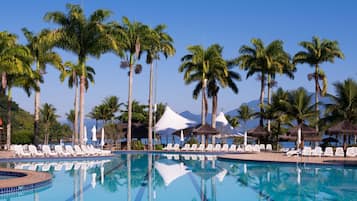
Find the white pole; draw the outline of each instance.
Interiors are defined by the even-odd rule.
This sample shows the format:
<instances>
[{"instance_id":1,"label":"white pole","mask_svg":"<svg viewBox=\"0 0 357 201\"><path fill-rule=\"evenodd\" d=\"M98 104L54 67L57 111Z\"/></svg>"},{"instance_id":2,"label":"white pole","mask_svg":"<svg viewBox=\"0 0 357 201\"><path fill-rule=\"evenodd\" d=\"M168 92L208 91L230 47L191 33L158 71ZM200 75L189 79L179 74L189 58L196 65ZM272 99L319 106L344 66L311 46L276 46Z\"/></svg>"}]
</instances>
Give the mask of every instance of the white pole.
<instances>
[{"instance_id":1,"label":"white pole","mask_svg":"<svg viewBox=\"0 0 357 201\"><path fill-rule=\"evenodd\" d=\"M247 131L245 131L244 134L244 147L248 146L247 145Z\"/></svg>"},{"instance_id":2,"label":"white pole","mask_svg":"<svg viewBox=\"0 0 357 201\"><path fill-rule=\"evenodd\" d=\"M301 128L299 125L298 131L298 135L297 138L298 136L297 141L297 149L301 148L300 147L301 141Z\"/></svg>"}]
</instances>

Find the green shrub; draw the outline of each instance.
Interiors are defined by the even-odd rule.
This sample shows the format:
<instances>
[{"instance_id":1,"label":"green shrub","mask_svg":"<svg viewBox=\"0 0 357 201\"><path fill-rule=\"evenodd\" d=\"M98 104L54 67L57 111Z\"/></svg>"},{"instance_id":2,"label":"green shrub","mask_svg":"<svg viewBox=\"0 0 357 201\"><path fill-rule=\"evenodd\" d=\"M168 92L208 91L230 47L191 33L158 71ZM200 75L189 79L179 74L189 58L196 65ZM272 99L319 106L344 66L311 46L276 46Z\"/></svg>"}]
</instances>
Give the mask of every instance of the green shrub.
<instances>
[{"instance_id":1,"label":"green shrub","mask_svg":"<svg viewBox=\"0 0 357 201\"><path fill-rule=\"evenodd\" d=\"M142 143L141 141L137 140L136 140L132 142L132 149L135 150L144 150L144 146L145 147Z\"/></svg>"},{"instance_id":2,"label":"green shrub","mask_svg":"<svg viewBox=\"0 0 357 201\"><path fill-rule=\"evenodd\" d=\"M163 146L160 144L156 144L155 146L155 150L163 150Z\"/></svg>"},{"instance_id":3,"label":"green shrub","mask_svg":"<svg viewBox=\"0 0 357 201\"><path fill-rule=\"evenodd\" d=\"M195 138L194 137L190 137L186 143L191 144L189 145L196 144L198 143L198 140Z\"/></svg>"}]
</instances>

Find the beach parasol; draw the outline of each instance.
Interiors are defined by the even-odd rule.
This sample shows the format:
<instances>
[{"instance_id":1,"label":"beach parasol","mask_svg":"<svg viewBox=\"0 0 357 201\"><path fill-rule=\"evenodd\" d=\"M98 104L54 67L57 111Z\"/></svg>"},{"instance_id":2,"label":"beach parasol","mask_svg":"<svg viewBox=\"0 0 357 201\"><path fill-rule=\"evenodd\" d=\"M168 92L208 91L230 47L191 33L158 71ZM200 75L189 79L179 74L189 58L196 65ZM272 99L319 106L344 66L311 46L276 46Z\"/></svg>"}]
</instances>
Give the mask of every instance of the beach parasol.
<instances>
[{"instance_id":1,"label":"beach parasol","mask_svg":"<svg viewBox=\"0 0 357 201\"><path fill-rule=\"evenodd\" d=\"M184 140L184 135L183 130L181 130L180 135L180 141L183 142Z\"/></svg>"},{"instance_id":2,"label":"beach parasol","mask_svg":"<svg viewBox=\"0 0 357 201\"><path fill-rule=\"evenodd\" d=\"M92 141L95 142L97 141L96 132L96 126L94 125L91 130L92 132Z\"/></svg>"},{"instance_id":3,"label":"beach parasol","mask_svg":"<svg viewBox=\"0 0 357 201\"><path fill-rule=\"evenodd\" d=\"M88 140L87 135L87 129L85 125L84 127L84 131L83 138L84 144L86 144Z\"/></svg>"},{"instance_id":4,"label":"beach parasol","mask_svg":"<svg viewBox=\"0 0 357 201\"><path fill-rule=\"evenodd\" d=\"M100 144L103 149L104 143L104 127L102 128L101 137L101 144Z\"/></svg>"}]
</instances>

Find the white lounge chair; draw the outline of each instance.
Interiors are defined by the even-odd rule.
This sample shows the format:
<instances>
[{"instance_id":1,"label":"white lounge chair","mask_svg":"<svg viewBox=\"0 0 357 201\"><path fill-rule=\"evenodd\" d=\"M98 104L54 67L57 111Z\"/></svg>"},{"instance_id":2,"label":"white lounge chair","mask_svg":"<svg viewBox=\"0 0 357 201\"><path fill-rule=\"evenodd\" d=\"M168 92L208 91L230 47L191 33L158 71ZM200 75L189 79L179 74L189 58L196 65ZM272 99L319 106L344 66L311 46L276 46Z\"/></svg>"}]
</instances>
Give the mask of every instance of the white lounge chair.
<instances>
[{"instance_id":1,"label":"white lounge chair","mask_svg":"<svg viewBox=\"0 0 357 201\"><path fill-rule=\"evenodd\" d=\"M93 155L98 155L100 154L96 151L91 149L88 149L87 145L80 145L80 148L85 154L95 156Z\"/></svg>"},{"instance_id":2,"label":"white lounge chair","mask_svg":"<svg viewBox=\"0 0 357 201\"><path fill-rule=\"evenodd\" d=\"M42 145L42 152L43 152L45 156L50 157L55 157L59 155L55 152L53 150L52 152L49 145Z\"/></svg>"},{"instance_id":3,"label":"white lounge chair","mask_svg":"<svg viewBox=\"0 0 357 201\"><path fill-rule=\"evenodd\" d=\"M31 155L31 156L35 156L38 157L36 156L43 157L44 157L44 153L38 151L36 147L33 145L29 145L29 147L28 145L29 151Z\"/></svg>"},{"instance_id":4,"label":"white lounge chair","mask_svg":"<svg viewBox=\"0 0 357 201\"><path fill-rule=\"evenodd\" d=\"M204 151L205 149L205 144L200 144L198 148L195 150L200 151Z\"/></svg>"},{"instance_id":5,"label":"white lounge chair","mask_svg":"<svg viewBox=\"0 0 357 201\"><path fill-rule=\"evenodd\" d=\"M111 153L111 151L110 150L106 150L95 148L93 145L89 144L91 145L87 145L87 147L89 150L93 150L94 151L98 153L96 154L107 156L105 155L110 155Z\"/></svg>"},{"instance_id":6,"label":"white lounge chair","mask_svg":"<svg viewBox=\"0 0 357 201\"><path fill-rule=\"evenodd\" d=\"M354 147L348 147L346 151L346 156L349 157L353 157L357 156L357 152L356 154L355 149Z\"/></svg>"},{"instance_id":7,"label":"white lounge chair","mask_svg":"<svg viewBox=\"0 0 357 201\"><path fill-rule=\"evenodd\" d=\"M252 152L253 150L253 149L252 145L249 144L243 149L247 152Z\"/></svg>"},{"instance_id":8,"label":"white lounge chair","mask_svg":"<svg viewBox=\"0 0 357 201\"><path fill-rule=\"evenodd\" d=\"M180 148L179 144L174 144L174 145L171 150L172 151L180 151Z\"/></svg>"},{"instance_id":9,"label":"white lounge chair","mask_svg":"<svg viewBox=\"0 0 357 201\"><path fill-rule=\"evenodd\" d=\"M15 147L14 145L15 155L16 155L20 157L30 157L31 155L32 154L26 151L24 151L24 149L22 145L16 145Z\"/></svg>"},{"instance_id":10,"label":"white lounge chair","mask_svg":"<svg viewBox=\"0 0 357 201\"><path fill-rule=\"evenodd\" d=\"M319 146L315 147L311 152L312 157L313 156L317 156L321 157L321 156L323 153L322 148Z\"/></svg>"},{"instance_id":11,"label":"white lounge chair","mask_svg":"<svg viewBox=\"0 0 357 201\"><path fill-rule=\"evenodd\" d=\"M344 157L344 151L342 147L337 147L335 152L335 156L338 157Z\"/></svg>"},{"instance_id":12,"label":"white lounge chair","mask_svg":"<svg viewBox=\"0 0 357 201\"><path fill-rule=\"evenodd\" d=\"M288 157L301 154L301 150L297 149L298 150L294 149L292 150L290 150L286 152L286 154Z\"/></svg>"},{"instance_id":13,"label":"white lounge chair","mask_svg":"<svg viewBox=\"0 0 357 201\"><path fill-rule=\"evenodd\" d=\"M71 145L65 145L65 152L66 152L73 156L80 156L84 154L78 153L76 152Z\"/></svg>"},{"instance_id":14,"label":"white lounge chair","mask_svg":"<svg viewBox=\"0 0 357 201\"><path fill-rule=\"evenodd\" d=\"M303 156L311 156L312 151L311 148L312 147L304 147L301 154Z\"/></svg>"},{"instance_id":15,"label":"white lounge chair","mask_svg":"<svg viewBox=\"0 0 357 201\"><path fill-rule=\"evenodd\" d=\"M260 151L265 151L265 144L260 144L259 147Z\"/></svg>"},{"instance_id":16,"label":"white lounge chair","mask_svg":"<svg viewBox=\"0 0 357 201\"><path fill-rule=\"evenodd\" d=\"M192 144L190 149L188 150L191 151L196 151L197 149L197 144Z\"/></svg>"},{"instance_id":17,"label":"white lounge chair","mask_svg":"<svg viewBox=\"0 0 357 201\"><path fill-rule=\"evenodd\" d=\"M181 151L189 151L190 149L190 144L185 144L184 147L181 148Z\"/></svg>"},{"instance_id":18,"label":"white lounge chair","mask_svg":"<svg viewBox=\"0 0 357 201\"><path fill-rule=\"evenodd\" d=\"M64 150L63 151L62 145L55 145L55 149L54 147L56 153L60 156L68 157L68 156L72 155L72 154Z\"/></svg>"},{"instance_id":19,"label":"white lounge chair","mask_svg":"<svg viewBox=\"0 0 357 201\"><path fill-rule=\"evenodd\" d=\"M260 152L261 151L260 146L261 145L255 144L253 147L252 151L255 152Z\"/></svg>"},{"instance_id":20,"label":"white lounge chair","mask_svg":"<svg viewBox=\"0 0 357 201\"><path fill-rule=\"evenodd\" d=\"M213 150L213 145L212 144L208 144L205 150L205 151L212 152Z\"/></svg>"},{"instance_id":21,"label":"white lounge chair","mask_svg":"<svg viewBox=\"0 0 357 201\"><path fill-rule=\"evenodd\" d=\"M77 155L81 156L85 155L89 155L89 154L83 151L79 146L80 145L74 145L73 147L76 154Z\"/></svg>"},{"instance_id":22,"label":"white lounge chair","mask_svg":"<svg viewBox=\"0 0 357 201\"><path fill-rule=\"evenodd\" d=\"M223 144L221 151L224 152L228 152L229 148L229 145L227 144Z\"/></svg>"},{"instance_id":23,"label":"white lounge chair","mask_svg":"<svg viewBox=\"0 0 357 201\"><path fill-rule=\"evenodd\" d=\"M325 153L324 151L323 156L327 156L332 157L334 155L333 148L331 147L326 147L325 149Z\"/></svg>"},{"instance_id":24,"label":"white lounge chair","mask_svg":"<svg viewBox=\"0 0 357 201\"><path fill-rule=\"evenodd\" d=\"M222 144L216 144L213 149L214 152L220 152L222 148L221 145Z\"/></svg>"},{"instance_id":25,"label":"white lounge chair","mask_svg":"<svg viewBox=\"0 0 357 201\"><path fill-rule=\"evenodd\" d=\"M266 147L266 151L270 151L271 153L272 149L272 144L267 144Z\"/></svg>"},{"instance_id":26,"label":"white lounge chair","mask_svg":"<svg viewBox=\"0 0 357 201\"><path fill-rule=\"evenodd\" d=\"M244 148L240 145L239 144L236 150L238 152L245 152Z\"/></svg>"},{"instance_id":27,"label":"white lounge chair","mask_svg":"<svg viewBox=\"0 0 357 201\"><path fill-rule=\"evenodd\" d=\"M236 152L237 150L237 148L235 144L233 144L229 147L228 151L231 152Z\"/></svg>"},{"instance_id":28,"label":"white lounge chair","mask_svg":"<svg viewBox=\"0 0 357 201\"><path fill-rule=\"evenodd\" d=\"M168 150L172 150L173 147L172 143L168 143L166 147L163 148L163 150L170 151Z\"/></svg>"}]
</instances>

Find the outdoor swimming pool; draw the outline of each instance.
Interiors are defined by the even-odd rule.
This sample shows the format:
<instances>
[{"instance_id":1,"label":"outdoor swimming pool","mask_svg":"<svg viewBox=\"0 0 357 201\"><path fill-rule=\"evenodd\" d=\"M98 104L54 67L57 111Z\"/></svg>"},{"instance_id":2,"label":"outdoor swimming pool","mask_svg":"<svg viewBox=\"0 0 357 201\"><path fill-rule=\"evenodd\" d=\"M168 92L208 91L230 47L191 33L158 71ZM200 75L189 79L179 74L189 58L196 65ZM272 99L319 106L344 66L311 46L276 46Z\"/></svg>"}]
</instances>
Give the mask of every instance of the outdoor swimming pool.
<instances>
[{"instance_id":1,"label":"outdoor swimming pool","mask_svg":"<svg viewBox=\"0 0 357 201\"><path fill-rule=\"evenodd\" d=\"M48 187L14 195L1 195L0 199L25 201L29 200L44 201L95 201L99 200L108 201L114 200L119 201L207 201L260 200L357 200L357 167L329 166L324 166L297 164L267 163L217 160L215 156L209 155L125 154L119 154L110 160L106 159L100 160L57 161L15 162L0 163L0 166L13 167L17 169L26 169L50 172L53 176L52 184Z\"/></svg>"}]
</instances>

